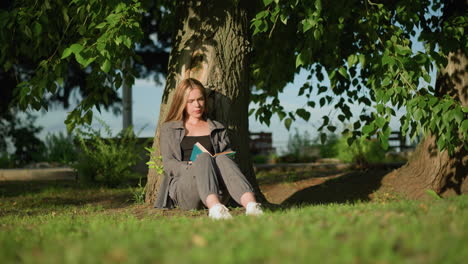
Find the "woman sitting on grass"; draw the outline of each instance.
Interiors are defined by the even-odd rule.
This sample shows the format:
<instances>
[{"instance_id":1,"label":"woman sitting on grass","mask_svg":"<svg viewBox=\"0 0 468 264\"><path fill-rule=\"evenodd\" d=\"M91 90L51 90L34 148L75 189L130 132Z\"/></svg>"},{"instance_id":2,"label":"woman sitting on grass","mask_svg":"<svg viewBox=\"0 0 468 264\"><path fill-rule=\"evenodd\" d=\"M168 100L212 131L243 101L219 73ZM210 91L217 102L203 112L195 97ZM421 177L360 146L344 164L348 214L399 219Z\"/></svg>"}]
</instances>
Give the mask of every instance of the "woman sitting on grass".
<instances>
[{"instance_id":1,"label":"woman sitting on grass","mask_svg":"<svg viewBox=\"0 0 468 264\"><path fill-rule=\"evenodd\" d=\"M198 80L190 78L182 81L177 87L166 119L160 131L160 146L165 174L156 202L155 207L160 208L170 208L177 206L185 210L200 209L206 206L209 210L209 217L215 219L228 219L232 217L228 209L220 202L227 200L230 196L238 203L245 207L247 215L259 215L263 214L260 204L256 202L252 187L240 170L235 162L225 155L220 155L213 157L208 153L204 152L198 155L193 163L190 159L194 144L198 142L212 154L231 150L226 128L220 123L206 117L207 113L205 89Z\"/></svg>"}]
</instances>

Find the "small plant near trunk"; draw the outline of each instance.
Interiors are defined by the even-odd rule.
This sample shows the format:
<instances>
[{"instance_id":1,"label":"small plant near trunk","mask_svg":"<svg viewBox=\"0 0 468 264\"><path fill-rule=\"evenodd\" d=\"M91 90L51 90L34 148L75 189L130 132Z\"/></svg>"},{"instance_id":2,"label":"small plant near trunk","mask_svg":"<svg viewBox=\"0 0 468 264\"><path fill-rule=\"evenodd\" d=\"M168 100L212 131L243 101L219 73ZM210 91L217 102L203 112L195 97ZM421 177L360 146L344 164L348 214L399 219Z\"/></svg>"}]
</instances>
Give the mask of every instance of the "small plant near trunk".
<instances>
[{"instance_id":1,"label":"small plant near trunk","mask_svg":"<svg viewBox=\"0 0 468 264\"><path fill-rule=\"evenodd\" d=\"M132 168L140 158L139 151L142 146L138 143L138 139L133 132L132 126L126 129L113 138L110 127L103 120L98 120L103 129L107 138L101 137L101 129L95 129L86 124L82 129L77 129L77 138L81 151L78 156L78 160L77 164L73 166L78 172L78 177L83 180L89 182L95 182L102 183L108 186L114 187L129 179L133 175Z\"/></svg>"},{"instance_id":2,"label":"small plant near trunk","mask_svg":"<svg viewBox=\"0 0 468 264\"><path fill-rule=\"evenodd\" d=\"M162 174L164 173L164 169L162 163L162 156L159 155L159 156L154 155L156 149L152 148L145 147L145 149L148 153L146 154L150 157L150 161L147 162L148 168L152 169L156 169L156 170L158 174Z\"/></svg>"}]
</instances>

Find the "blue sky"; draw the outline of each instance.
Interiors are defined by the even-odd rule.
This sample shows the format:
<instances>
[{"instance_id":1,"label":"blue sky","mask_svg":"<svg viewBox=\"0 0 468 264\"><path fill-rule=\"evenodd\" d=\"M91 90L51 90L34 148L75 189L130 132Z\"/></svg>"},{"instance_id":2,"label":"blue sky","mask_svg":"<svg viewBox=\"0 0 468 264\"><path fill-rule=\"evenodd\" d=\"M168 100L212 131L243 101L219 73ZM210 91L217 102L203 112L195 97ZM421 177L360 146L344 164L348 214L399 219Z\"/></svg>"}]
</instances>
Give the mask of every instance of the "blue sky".
<instances>
[{"instance_id":1,"label":"blue sky","mask_svg":"<svg viewBox=\"0 0 468 264\"><path fill-rule=\"evenodd\" d=\"M159 114L160 104L164 87L164 84L156 85L153 80L137 79L133 88L133 120L136 133L142 129L140 136L145 137L150 137L154 136ZM273 132L273 144L280 152L286 149L289 134L294 133L296 128L301 133L307 130L312 137L317 136L316 129L321 123L323 115L333 116L333 106L325 106L321 108L312 109L310 121L307 122L299 118L293 124L289 132L280 121L278 117L274 116L269 127L256 121L253 115L249 119L250 132ZM308 99L304 96L297 96L298 90L306 80L307 72L303 71L297 74L293 83L289 83L285 88L284 92L280 96L280 101L286 110L294 110L299 107L306 105ZM64 123L68 110L59 109L47 112L37 112L38 118L36 122L45 128L40 135L43 139L49 133L65 132L66 130ZM110 126L115 134L122 129L122 115L116 116L110 112L104 111L101 113L94 109L94 117L102 119ZM391 124L394 130L400 128L396 118ZM351 111L359 113L363 107L357 106L353 106ZM252 103L250 108L255 107ZM121 95L121 88L118 93ZM93 125L97 122L93 120Z\"/></svg>"},{"instance_id":2,"label":"blue sky","mask_svg":"<svg viewBox=\"0 0 468 264\"><path fill-rule=\"evenodd\" d=\"M154 136L155 130L159 115L160 104L162 97L164 85L156 85L153 80L137 79L133 88L133 121L136 132L142 130L140 136L145 137L150 137ZM65 132L66 130L64 123L68 110L61 109L57 109L47 112L35 112L38 117L36 122L45 128L40 135L42 139L49 133ZM281 125L277 117L272 118L270 128L257 122L252 115L249 119L250 132L273 132L273 140L276 147L281 148L285 146L287 142L289 133L282 123ZM305 98L299 98L293 95L297 95L297 88L302 84L290 84L285 88L285 92L281 97L281 101L287 109L294 109L298 106L306 103ZM116 133L122 129L122 115L117 116L110 112L104 111L101 113L94 109L94 118L99 118L104 120L112 129ZM300 131L306 130L312 130L312 125L303 121L299 121L292 125L293 129L297 127ZM119 92L120 96L122 92L120 88ZM93 125L97 122L93 120Z\"/></svg>"}]
</instances>

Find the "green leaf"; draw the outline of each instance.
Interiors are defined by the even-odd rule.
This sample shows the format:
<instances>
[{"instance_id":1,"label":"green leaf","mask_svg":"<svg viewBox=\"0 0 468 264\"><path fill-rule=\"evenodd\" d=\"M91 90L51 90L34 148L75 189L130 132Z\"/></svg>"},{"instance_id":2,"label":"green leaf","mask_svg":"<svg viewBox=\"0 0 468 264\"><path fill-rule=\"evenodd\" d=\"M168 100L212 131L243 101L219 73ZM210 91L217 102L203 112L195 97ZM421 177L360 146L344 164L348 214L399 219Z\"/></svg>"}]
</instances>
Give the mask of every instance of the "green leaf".
<instances>
[{"instance_id":1,"label":"green leaf","mask_svg":"<svg viewBox=\"0 0 468 264\"><path fill-rule=\"evenodd\" d=\"M369 134L373 132L374 131L374 127L373 123L366 125L362 128L362 132L365 134Z\"/></svg>"},{"instance_id":2,"label":"green leaf","mask_svg":"<svg viewBox=\"0 0 468 264\"><path fill-rule=\"evenodd\" d=\"M283 14L281 14L280 17L281 22L285 25L287 25L288 17L287 15Z\"/></svg>"},{"instance_id":3,"label":"green leaf","mask_svg":"<svg viewBox=\"0 0 468 264\"><path fill-rule=\"evenodd\" d=\"M387 150L389 146L388 140L381 138L380 139L381 145L384 150Z\"/></svg>"},{"instance_id":4,"label":"green leaf","mask_svg":"<svg viewBox=\"0 0 468 264\"><path fill-rule=\"evenodd\" d=\"M304 60L302 53L299 53L296 57L296 68L297 68L302 65L304 65L304 63L303 58Z\"/></svg>"},{"instance_id":5,"label":"green leaf","mask_svg":"<svg viewBox=\"0 0 468 264\"><path fill-rule=\"evenodd\" d=\"M277 114L281 122L285 117L286 115L286 113L282 111L278 111Z\"/></svg>"},{"instance_id":6,"label":"green leaf","mask_svg":"<svg viewBox=\"0 0 468 264\"><path fill-rule=\"evenodd\" d=\"M287 129L288 130L289 130L292 122L292 119L290 118L286 118L284 122L285 126Z\"/></svg>"},{"instance_id":7,"label":"green leaf","mask_svg":"<svg viewBox=\"0 0 468 264\"><path fill-rule=\"evenodd\" d=\"M30 38L34 37L32 36L32 32L30 28L26 25L24 25L24 31L25 35L29 38Z\"/></svg>"},{"instance_id":8,"label":"green leaf","mask_svg":"<svg viewBox=\"0 0 468 264\"><path fill-rule=\"evenodd\" d=\"M77 62L84 67L86 67L83 65L85 65L87 61L86 59L82 57L80 53L75 53L75 57Z\"/></svg>"},{"instance_id":9,"label":"green leaf","mask_svg":"<svg viewBox=\"0 0 468 264\"><path fill-rule=\"evenodd\" d=\"M37 38L42 32L42 25L40 23L36 22L35 21L33 29L34 33L34 34Z\"/></svg>"},{"instance_id":10,"label":"green leaf","mask_svg":"<svg viewBox=\"0 0 468 264\"><path fill-rule=\"evenodd\" d=\"M263 0L264 6L268 6L273 0Z\"/></svg>"},{"instance_id":11,"label":"green leaf","mask_svg":"<svg viewBox=\"0 0 468 264\"><path fill-rule=\"evenodd\" d=\"M106 73L108 73L110 69L111 65L111 62L110 61L106 59L103 64L102 64L100 68L102 68L100 69Z\"/></svg>"},{"instance_id":12,"label":"green leaf","mask_svg":"<svg viewBox=\"0 0 468 264\"><path fill-rule=\"evenodd\" d=\"M381 85L384 86L384 87L389 85L391 81L392 80L388 77L385 77L384 80L383 80Z\"/></svg>"},{"instance_id":13,"label":"green leaf","mask_svg":"<svg viewBox=\"0 0 468 264\"><path fill-rule=\"evenodd\" d=\"M323 107L324 106L326 102L324 97L322 97L319 101L320 107Z\"/></svg>"},{"instance_id":14,"label":"green leaf","mask_svg":"<svg viewBox=\"0 0 468 264\"><path fill-rule=\"evenodd\" d=\"M384 111L384 105L382 104L378 104L377 106L376 104L376 108L378 112L379 113L383 113Z\"/></svg>"},{"instance_id":15,"label":"green leaf","mask_svg":"<svg viewBox=\"0 0 468 264\"><path fill-rule=\"evenodd\" d=\"M320 138L322 146L324 143L325 145L325 143L327 139L327 134L323 133L321 133Z\"/></svg>"},{"instance_id":16,"label":"green leaf","mask_svg":"<svg viewBox=\"0 0 468 264\"><path fill-rule=\"evenodd\" d=\"M311 101L310 101L306 104L312 108L314 108L316 104L315 102Z\"/></svg>"},{"instance_id":17,"label":"green leaf","mask_svg":"<svg viewBox=\"0 0 468 264\"><path fill-rule=\"evenodd\" d=\"M318 89L318 93L316 94L320 94L327 91L328 88L325 86L320 86Z\"/></svg>"},{"instance_id":18,"label":"green leaf","mask_svg":"<svg viewBox=\"0 0 468 264\"><path fill-rule=\"evenodd\" d=\"M316 21L315 21L311 19L304 19L303 21L302 19L303 26L303 30L302 28L303 33L305 33L309 30L316 25Z\"/></svg>"},{"instance_id":19,"label":"green leaf","mask_svg":"<svg viewBox=\"0 0 468 264\"><path fill-rule=\"evenodd\" d=\"M363 103L368 106L370 106L372 103L369 99L365 97L361 97L359 101Z\"/></svg>"},{"instance_id":20,"label":"green leaf","mask_svg":"<svg viewBox=\"0 0 468 264\"><path fill-rule=\"evenodd\" d=\"M423 75L423 79L428 83L432 82L431 81L431 78L429 74L427 74L427 73Z\"/></svg>"},{"instance_id":21,"label":"green leaf","mask_svg":"<svg viewBox=\"0 0 468 264\"><path fill-rule=\"evenodd\" d=\"M341 114L339 116L338 114L338 119L342 122L346 121L345 120L345 116Z\"/></svg>"},{"instance_id":22,"label":"green leaf","mask_svg":"<svg viewBox=\"0 0 468 264\"><path fill-rule=\"evenodd\" d=\"M350 68L355 64L358 62L358 58L355 54L351 54L348 58L347 60L348 66L348 68Z\"/></svg>"},{"instance_id":23,"label":"green leaf","mask_svg":"<svg viewBox=\"0 0 468 264\"><path fill-rule=\"evenodd\" d=\"M84 118L84 122L89 125L91 125L92 120L93 118L93 114L92 110L90 110L85 114Z\"/></svg>"},{"instance_id":24,"label":"green leaf","mask_svg":"<svg viewBox=\"0 0 468 264\"><path fill-rule=\"evenodd\" d=\"M106 17L106 21L111 25L113 25L117 24L120 20L122 16L121 14L110 14L110 15Z\"/></svg>"},{"instance_id":25,"label":"green leaf","mask_svg":"<svg viewBox=\"0 0 468 264\"><path fill-rule=\"evenodd\" d=\"M322 10L322 0L315 0L314 6L315 4L315 6L318 11Z\"/></svg>"},{"instance_id":26,"label":"green leaf","mask_svg":"<svg viewBox=\"0 0 468 264\"><path fill-rule=\"evenodd\" d=\"M63 51L61 59L67 58L68 57L72 54L72 50L69 48L67 48Z\"/></svg>"},{"instance_id":27,"label":"green leaf","mask_svg":"<svg viewBox=\"0 0 468 264\"><path fill-rule=\"evenodd\" d=\"M347 72L345 68L344 67L340 67L338 71L344 78L349 79L348 73Z\"/></svg>"},{"instance_id":28,"label":"green leaf","mask_svg":"<svg viewBox=\"0 0 468 264\"><path fill-rule=\"evenodd\" d=\"M443 148L444 150L445 144L446 146L445 136L443 135L441 135L437 141L437 145L440 152Z\"/></svg>"},{"instance_id":29,"label":"green leaf","mask_svg":"<svg viewBox=\"0 0 468 264\"><path fill-rule=\"evenodd\" d=\"M123 41L125 46L128 48L131 48L132 44L132 43L131 39L127 36L124 36L124 41Z\"/></svg>"},{"instance_id":30,"label":"green leaf","mask_svg":"<svg viewBox=\"0 0 468 264\"><path fill-rule=\"evenodd\" d=\"M96 60L97 57L91 57L93 58L89 58L83 61L83 63L80 62L80 63L83 67L84 68L86 67L91 63Z\"/></svg>"},{"instance_id":31,"label":"green leaf","mask_svg":"<svg viewBox=\"0 0 468 264\"><path fill-rule=\"evenodd\" d=\"M379 116L379 117L376 118L375 122L377 125L377 127L382 128L383 128L384 124L385 126L386 121L385 119Z\"/></svg>"},{"instance_id":32,"label":"green leaf","mask_svg":"<svg viewBox=\"0 0 468 264\"><path fill-rule=\"evenodd\" d=\"M63 18L65 22L65 25L68 25L69 23L69 19L70 21L67 11L67 9L65 8L62 9Z\"/></svg>"},{"instance_id":33,"label":"green leaf","mask_svg":"<svg viewBox=\"0 0 468 264\"><path fill-rule=\"evenodd\" d=\"M361 54L357 57L359 57L359 63L360 63L362 67L364 67L366 62L366 58L364 54Z\"/></svg>"},{"instance_id":34,"label":"green leaf","mask_svg":"<svg viewBox=\"0 0 468 264\"><path fill-rule=\"evenodd\" d=\"M418 121L422 118L424 114L422 110L418 108L414 113L413 116L416 121Z\"/></svg>"},{"instance_id":35,"label":"green leaf","mask_svg":"<svg viewBox=\"0 0 468 264\"><path fill-rule=\"evenodd\" d=\"M400 54L401 55L411 54L412 53L410 48L406 46L404 46L397 44L396 46L395 44L395 49L396 53Z\"/></svg>"},{"instance_id":36,"label":"green leaf","mask_svg":"<svg viewBox=\"0 0 468 264\"><path fill-rule=\"evenodd\" d=\"M327 129L331 132L335 132L336 131L336 127L334 126L330 126L332 125L328 126L327 125Z\"/></svg>"},{"instance_id":37,"label":"green leaf","mask_svg":"<svg viewBox=\"0 0 468 264\"><path fill-rule=\"evenodd\" d=\"M81 44L77 43L73 44L68 48L75 54L79 53L83 50L83 46Z\"/></svg>"},{"instance_id":38,"label":"green leaf","mask_svg":"<svg viewBox=\"0 0 468 264\"><path fill-rule=\"evenodd\" d=\"M311 114L309 112L302 108L296 110L296 114L306 121L310 120L309 119Z\"/></svg>"},{"instance_id":39,"label":"green leaf","mask_svg":"<svg viewBox=\"0 0 468 264\"><path fill-rule=\"evenodd\" d=\"M261 19L268 16L269 15L269 11L265 10L262 11L258 13L257 13L255 18L257 19Z\"/></svg>"},{"instance_id":40,"label":"green leaf","mask_svg":"<svg viewBox=\"0 0 468 264\"><path fill-rule=\"evenodd\" d=\"M455 119L457 122L457 123L461 124L464 119L464 114L461 110L461 109L457 107L457 108L452 111Z\"/></svg>"},{"instance_id":41,"label":"green leaf","mask_svg":"<svg viewBox=\"0 0 468 264\"><path fill-rule=\"evenodd\" d=\"M467 119L463 120L463 121L461 125L461 130L465 132L466 134L468 131L468 119Z\"/></svg>"},{"instance_id":42,"label":"green leaf","mask_svg":"<svg viewBox=\"0 0 468 264\"><path fill-rule=\"evenodd\" d=\"M11 70L11 68L13 64L12 65L11 61L6 61L3 66L5 71L9 71L10 68Z\"/></svg>"},{"instance_id":43,"label":"green leaf","mask_svg":"<svg viewBox=\"0 0 468 264\"><path fill-rule=\"evenodd\" d=\"M106 22L103 22L99 24L94 28L99 29L103 28L108 24Z\"/></svg>"},{"instance_id":44,"label":"green leaf","mask_svg":"<svg viewBox=\"0 0 468 264\"><path fill-rule=\"evenodd\" d=\"M323 126L325 126L329 124L329 120L330 120L328 116L324 116L322 117L323 119Z\"/></svg>"},{"instance_id":45,"label":"green leaf","mask_svg":"<svg viewBox=\"0 0 468 264\"><path fill-rule=\"evenodd\" d=\"M384 55L382 58L382 65L384 65L389 64L390 66L394 65L395 61L393 58L387 55Z\"/></svg>"},{"instance_id":46,"label":"green leaf","mask_svg":"<svg viewBox=\"0 0 468 264\"><path fill-rule=\"evenodd\" d=\"M313 33L314 37L315 40L319 40L321 36L321 34L320 30L316 29Z\"/></svg>"}]
</instances>

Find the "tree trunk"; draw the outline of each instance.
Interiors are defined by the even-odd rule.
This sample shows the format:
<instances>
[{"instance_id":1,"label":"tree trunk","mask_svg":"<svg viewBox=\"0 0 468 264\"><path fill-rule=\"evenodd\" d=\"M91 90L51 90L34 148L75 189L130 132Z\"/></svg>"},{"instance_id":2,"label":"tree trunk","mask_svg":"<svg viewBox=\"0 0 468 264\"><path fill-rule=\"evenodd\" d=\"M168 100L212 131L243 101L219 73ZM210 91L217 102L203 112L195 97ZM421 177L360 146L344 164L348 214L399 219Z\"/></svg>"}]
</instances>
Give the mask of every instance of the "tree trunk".
<instances>
[{"instance_id":1,"label":"tree trunk","mask_svg":"<svg viewBox=\"0 0 468 264\"><path fill-rule=\"evenodd\" d=\"M239 154L235 158L243 172L255 188L256 192L261 195L252 166L249 148L248 122L249 86L249 66L248 57L251 47L247 12L239 3L240 1L221 1L212 0L208 1L179 1L177 12L178 29L175 36L173 48L170 55L168 75L165 89L161 105L159 119L153 145L156 157L160 155L159 148L159 129L166 116L176 86L182 79L190 77L200 80L208 90L208 108L210 117L221 122L229 129L232 146ZM149 169L146 191L146 202L154 204L162 177L154 169Z\"/></svg>"},{"instance_id":2,"label":"tree trunk","mask_svg":"<svg viewBox=\"0 0 468 264\"><path fill-rule=\"evenodd\" d=\"M434 190L438 195L447 196L455 194L464 194L468 193L468 157L466 148L463 146L459 146L451 157L446 151L438 151L436 143L436 139L433 135L429 135L419 144L413 156L407 164L401 168L385 176L383 180L384 184L392 185L394 189L408 197L419 199L423 198L427 190ZM439 95L447 94L456 100L460 101L463 107L468 105L468 67L466 55L461 51L449 54L447 67L439 73L436 83L436 87Z\"/></svg>"}]
</instances>

